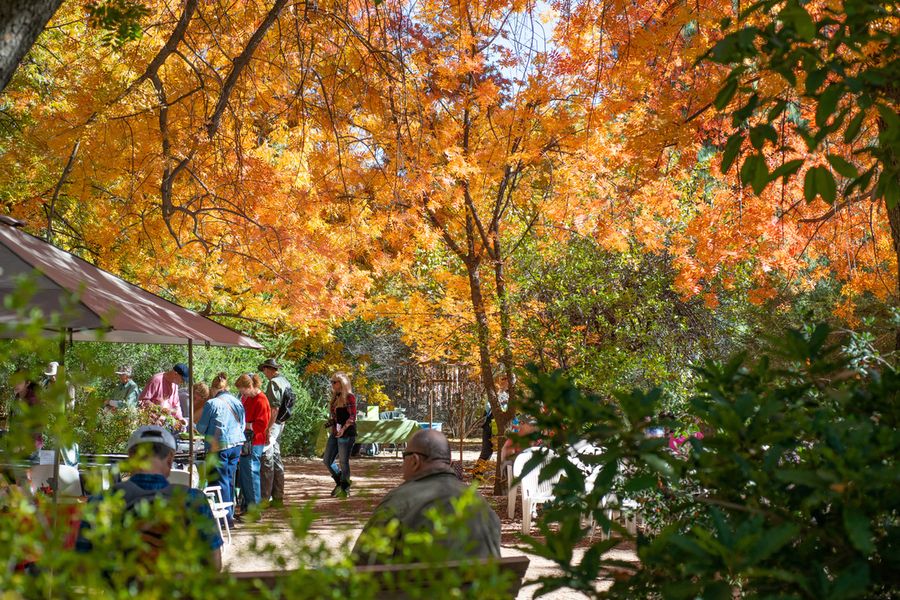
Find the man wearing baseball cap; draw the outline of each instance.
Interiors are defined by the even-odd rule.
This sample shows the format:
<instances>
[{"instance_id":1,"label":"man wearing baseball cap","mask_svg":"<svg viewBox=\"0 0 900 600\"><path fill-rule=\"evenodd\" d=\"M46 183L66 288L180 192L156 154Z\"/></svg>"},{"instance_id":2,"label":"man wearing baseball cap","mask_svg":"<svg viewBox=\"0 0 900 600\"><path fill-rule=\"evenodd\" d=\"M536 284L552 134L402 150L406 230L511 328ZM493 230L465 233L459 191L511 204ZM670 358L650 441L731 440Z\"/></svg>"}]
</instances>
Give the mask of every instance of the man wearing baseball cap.
<instances>
[{"instance_id":1,"label":"man wearing baseball cap","mask_svg":"<svg viewBox=\"0 0 900 600\"><path fill-rule=\"evenodd\" d=\"M110 398L107 402L107 406L114 408L136 407L137 405L140 389L137 384L132 378L132 367L129 365L121 365L115 373L118 377L119 381L110 396Z\"/></svg>"},{"instance_id":2,"label":"man wearing baseball cap","mask_svg":"<svg viewBox=\"0 0 900 600\"><path fill-rule=\"evenodd\" d=\"M189 367L183 363L176 363L171 370L155 374L149 381L138 398L141 405L155 404L160 406L181 422L183 427L188 422L183 416L178 394L179 386L187 383L190 379Z\"/></svg>"},{"instance_id":3,"label":"man wearing baseball cap","mask_svg":"<svg viewBox=\"0 0 900 600\"><path fill-rule=\"evenodd\" d=\"M108 493L90 498L90 503L98 503L109 495L118 494L123 497L126 512L132 511L136 516L145 512L136 508L142 502L154 503L158 499L165 499L172 515L178 515L178 532L172 531L171 519L159 518L160 524L145 519L139 526L145 547L137 554L140 560L153 561L159 553L153 550L164 546L169 538L183 540L185 535L196 535L210 548L209 563L217 570L221 569L221 548L224 543L218 531L206 497L202 491L177 484L170 484L167 479L171 471L176 449L175 437L167 430L154 424L138 428L131 436L127 445L129 460L134 470L130 478L114 485ZM93 550L93 544L87 531L91 529L90 520L91 511L88 511L88 520L82 522L76 546L77 551L87 552Z\"/></svg>"}]
</instances>

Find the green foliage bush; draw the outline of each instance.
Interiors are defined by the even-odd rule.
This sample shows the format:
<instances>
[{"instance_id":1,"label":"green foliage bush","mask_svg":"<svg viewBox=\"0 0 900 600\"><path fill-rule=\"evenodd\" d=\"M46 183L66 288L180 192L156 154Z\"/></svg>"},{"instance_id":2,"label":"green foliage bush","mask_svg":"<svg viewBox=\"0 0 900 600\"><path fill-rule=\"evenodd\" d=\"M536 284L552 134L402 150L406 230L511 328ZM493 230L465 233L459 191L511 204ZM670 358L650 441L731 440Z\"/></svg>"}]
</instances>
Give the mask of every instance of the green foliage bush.
<instances>
[{"instance_id":1,"label":"green foliage bush","mask_svg":"<svg viewBox=\"0 0 900 600\"><path fill-rule=\"evenodd\" d=\"M311 456L315 454L315 443L323 422L327 417L327 408L322 401L314 400L308 390L301 386L293 386L296 397L294 409L282 435L281 444L281 452L283 456Z\"/></svg>"},{"instance_id":2,"label":"green foliage bush","mask_svg":"<svg viewBox=\"0 0 900 600\"><path fill-rule=\"evenodd\" d=\"M585 494L585 476L566 459L555 460L547 470L566 474L557 489L558 503L547 510L540 526L548 542L531 542L533 550L557 562L565 576L546 580L545 589L568 585L607 598L807 598L814 599L891 598L900 587L900 470L896 461L900 451L900 378L892 368L875 369L845 351L825 325L791 332L768 347L768 352L753 359L740 353L728 361L703 366L690 407L706 436L690 439L688 453L671 453L665 440L646 437L646 429L658 420L660 391L620 393L615 403L582 394L558 374L531 376L532 400L550 410L535 410L544 440L559 449L585 438L607 449L601 457L588 460L601 470L593 492ZM601 558L618 540L594 542L580 563L572 561L572 548L587 535L579 522L581 514L593 513L598 522L626 536L620 525L607 521L600 502L609 493L632 498L648 493L665 495L667 510L658 529L638 538L639 567ZM627 569L607 593L597 594L594 580L609 568Z\"/></svg>"}]
</instances>

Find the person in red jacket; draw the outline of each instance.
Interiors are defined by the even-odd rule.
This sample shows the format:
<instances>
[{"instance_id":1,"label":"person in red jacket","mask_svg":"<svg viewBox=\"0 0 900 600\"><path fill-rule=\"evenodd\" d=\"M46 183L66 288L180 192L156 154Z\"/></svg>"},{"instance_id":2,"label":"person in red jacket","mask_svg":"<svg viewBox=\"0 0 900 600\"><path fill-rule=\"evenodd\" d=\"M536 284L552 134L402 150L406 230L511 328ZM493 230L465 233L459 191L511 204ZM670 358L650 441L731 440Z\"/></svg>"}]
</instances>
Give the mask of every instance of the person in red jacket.
<instances>
[{"instance_id":1,"label":"person in red jacket","mask_svg":"<svg viewBox=\"0 0 900 600\"><path fill-rule=\"evenodd\" d=\"M258 374L242 374L235 382L235 386L240 393L246 416L247 429L246 434L249 440L252 435L252 445L249 453L241 455L239 464L240 478L240 484L242 491L241 514L245 513L250 506L259 504L261 491L260 477L261 459L265 445L268 439L271 410L267 396L261 390L261 381Z\"/></svg>"}]
</instances>

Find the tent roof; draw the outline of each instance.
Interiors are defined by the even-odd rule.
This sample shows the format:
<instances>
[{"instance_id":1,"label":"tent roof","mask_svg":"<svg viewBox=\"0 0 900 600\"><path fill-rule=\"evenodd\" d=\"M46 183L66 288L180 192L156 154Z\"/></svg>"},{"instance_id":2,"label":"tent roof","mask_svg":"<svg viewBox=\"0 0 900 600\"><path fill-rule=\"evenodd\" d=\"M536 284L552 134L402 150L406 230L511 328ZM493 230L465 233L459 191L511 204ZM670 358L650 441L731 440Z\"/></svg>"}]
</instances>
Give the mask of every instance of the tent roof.
<instances>
[{"instance_id":1,"label":"tent roof","mask_svg":"<svg viewBox=\"0 0 900 600\"><path fill-rule=\"evenodd\" d=\"M102 341L171 344L184 344L189 340L221 346L262 348L255 340L127 282L73 255L16 228L17 222L7 218L0 218L0 296L6 296L14 289L16 276L38 270L37 290L29 303L48 315L53 313L64 314L63 323L66 329L71 328L73 340L97 341L99 330L103 332ZM8 323L18 318L16 314L0 307L0 323ZM62 307L73 292L79 300L76 307Z\"/></svg>"}]
</instances>

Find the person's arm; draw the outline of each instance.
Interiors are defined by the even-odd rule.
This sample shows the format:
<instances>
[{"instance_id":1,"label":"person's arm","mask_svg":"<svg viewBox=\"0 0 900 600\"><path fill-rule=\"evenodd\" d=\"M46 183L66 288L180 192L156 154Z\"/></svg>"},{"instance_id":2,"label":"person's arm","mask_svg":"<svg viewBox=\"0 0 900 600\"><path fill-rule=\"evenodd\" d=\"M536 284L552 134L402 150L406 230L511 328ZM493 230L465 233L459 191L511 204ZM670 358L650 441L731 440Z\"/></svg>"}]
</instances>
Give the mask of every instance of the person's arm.
<instances>
[{"instance_id":1,"label":"person's arm","mask_svg":"<svg viewBox=\"0 0 900 600\"><path fill-rule=\"evenodd\" d=\"M129 380L133 384L127 390L124 398L122 401L125 405L132 406L136 406L138 402L139 388L135 382Z\"/></svg>"},{"instance_id":2,"label":"person's arm","mask_svg":"<svg viewBox=\"0 0 900 600\"><path fill-rule=\"evenodd\" d=\"M187 424L187 420L184 417L181 408L181 404L178 391L178 385L175 388L175 394L169 398L168 402L169 404L169 410L174 417L183 424Z\"/></svg>"},{"instance_id":3,"label":"person's arm","mask_svg":"<svg viewBox=\"0 0 900 600\"><path fill-rule=\"evenodd\" d=\"M211 402L209 400L203 407L200 419L198 421L195 425L195 427L200 434L206 436L212 416Z\"/></svg>"},{"instance_id":4,"label":"person's arm","mask_svg":"<svg viewBox=\"0 0 900 600\"><path fill-rule=\"evenodd\" d=\"M140 395L139 398L140 403L144 405L151 404L155 404L160 392L157 378L153 377L147 383Z\"/></svg>"},{"instance_id":5,"label":"person's arm","mask_svg":"<svg viewBox=\"0 0 900 600\"><path fill-rule=\"evenodd\" d=\"M357 417L357 402L354 394L349 394L347 406L349 414L349 417L344 427L345 429L355 424Z\"/></svg>"},{"instance_id":6,"label":"person's arm","mask_svg":"<svg viewBox=\"0 0 900 600\"><path fill-rule=\"evenodd\" d=\"M269 432L272 421L272 412L267 396L263 395L262 394L260 402L260 421L264 426L265 433L264 438L267 442L269 436Z\"/></svg>"}]
</instances>

